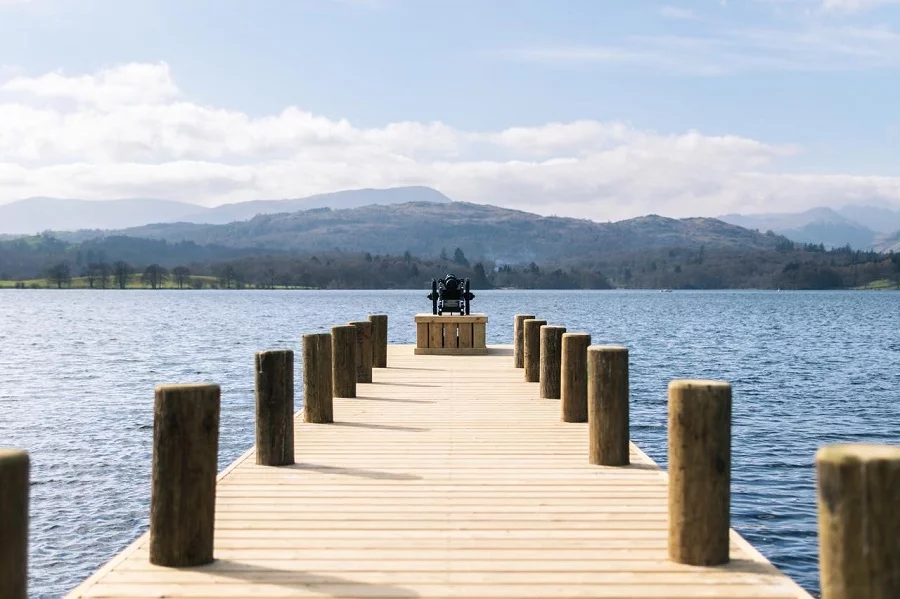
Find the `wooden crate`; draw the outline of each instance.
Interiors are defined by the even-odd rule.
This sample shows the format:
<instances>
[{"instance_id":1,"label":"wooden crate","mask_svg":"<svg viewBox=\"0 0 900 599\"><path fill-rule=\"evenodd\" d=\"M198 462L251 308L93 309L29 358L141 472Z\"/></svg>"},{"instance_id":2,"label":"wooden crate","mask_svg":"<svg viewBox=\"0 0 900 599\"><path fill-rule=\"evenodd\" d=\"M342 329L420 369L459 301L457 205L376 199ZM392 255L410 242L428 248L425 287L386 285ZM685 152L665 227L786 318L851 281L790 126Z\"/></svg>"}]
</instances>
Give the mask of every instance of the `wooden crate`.
<instances>
[{"instance_id":1,"label":"wooden crate","mask_svg":"<svg viewBox=\"0 0 900 599\"><path fill-rule=\"evenodd\" d=\"M437 354L480 355L487 354L486 341L486 326L488 318L485 314L451 315L417 314L415 318L417 333L416 354Z\"/></svg>"}]
</instances>

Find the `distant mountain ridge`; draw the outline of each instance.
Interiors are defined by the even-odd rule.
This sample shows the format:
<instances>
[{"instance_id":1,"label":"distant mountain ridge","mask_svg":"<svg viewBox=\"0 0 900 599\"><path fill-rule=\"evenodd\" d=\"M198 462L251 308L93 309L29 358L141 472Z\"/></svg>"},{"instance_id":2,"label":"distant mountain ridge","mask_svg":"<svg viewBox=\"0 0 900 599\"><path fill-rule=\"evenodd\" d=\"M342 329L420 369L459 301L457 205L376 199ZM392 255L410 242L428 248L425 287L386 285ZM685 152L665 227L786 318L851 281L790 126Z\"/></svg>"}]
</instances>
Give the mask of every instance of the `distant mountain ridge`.
<instances>
[{"instance_id":1,"label":"distant mountain ridge","mask_svg":"<svg viewBox=\"0 0 900 599\"><path fill-rule=\"evenodd\" d=\"M416 201L424 202L447 203L452 200L436 190L427 187L412 186L381 189L355 189L315 195L297 199L259 200L222 205L210 208L184 202L144 198L96 201L39 197L25 199L0 206L0 234L32 234L48 230L63 231L124 229L155 223L187 222L202 224L225 224L230 222L248 220L260 214L287 213L316 208L330 207L336 209L354 208L371 204L392 204Z\"/></svg>"},{"instance_id":2,"label":"distant mountain ridge","mask_svg":"<svg viewBox=\"0 0 900 599\"><path fill-rule=\"evenodd\" d=\"M732 224L764 232L770 230L797 242L821 244L828 248L844 247L848 244L854 249L888 252L892 244L888 241L892 236L900 232L900 210L869 206L846 206L838 210L824 207L820 207L797 213L782 213L749 215L733 214L721 215L719 219Z\"/></svg>"},{"instance_id":3,"label":"distant mountain ridge","mask_svg":"<svg viewBox=\"0 0 900 599\"><path fill-rule=\"evenodd\" d=\"M665 247L702 248L770 249L785 241L783 237L759 233L714 219L702 218L673 219L652 215L611 223L603 223L582 219L550 217L488 205L467 203L410 202L405 204L373 205L341 210L317 209L293 213L260 215L250 220L222 225L204 225L192 223L157 224L103 233L107 236L125 236L235 248L275 249L288 252L365 252L400 255L407 251L420 256L436 256L443 250L451 253L459 246L472 258L510 264L573 259ZM74 242L89 239L88 232L58 234L61 239Z\"/></svg>"}]
</instances>

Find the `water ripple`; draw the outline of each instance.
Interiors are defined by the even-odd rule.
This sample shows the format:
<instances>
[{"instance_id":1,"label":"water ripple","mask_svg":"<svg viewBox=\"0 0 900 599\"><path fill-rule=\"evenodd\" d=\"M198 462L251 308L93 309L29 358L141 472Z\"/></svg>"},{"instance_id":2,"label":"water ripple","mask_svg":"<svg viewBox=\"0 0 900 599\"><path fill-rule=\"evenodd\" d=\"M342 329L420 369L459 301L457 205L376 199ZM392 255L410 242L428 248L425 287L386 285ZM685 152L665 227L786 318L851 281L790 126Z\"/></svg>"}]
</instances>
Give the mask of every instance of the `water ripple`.
<instances>
[{"instance_id":1,"label":"water ripple","mask_svg":"<svg viewBox=\"0 0 900 599\"><path fill-rule=\"evenodd\" d=\"M59 597L147 530L154 390L156 384L213 381L222 385L220 469L253 443L253 351L276 348L299 349L300 335L366 316L375 304L390 315L390 343L414 343L414 314L429 308L420 291L220 292L2 290L0 298L0 446L26 447L32 455L30 588L32 597ZM481 292L474 307L489 314L489 343L510 343L513 314L527 310L569 328L591 333L593 342L625 344L630 348L632 437L651 457L666 466L666 385L673 377L728 379L734 386L732 524L778 566L812 592L818 592L813 456L821 444L851 441L900 443L900 405L895 394L900 385L900 294L835 292L775 293L751 292Z\"/></svg>"}]
</instances>

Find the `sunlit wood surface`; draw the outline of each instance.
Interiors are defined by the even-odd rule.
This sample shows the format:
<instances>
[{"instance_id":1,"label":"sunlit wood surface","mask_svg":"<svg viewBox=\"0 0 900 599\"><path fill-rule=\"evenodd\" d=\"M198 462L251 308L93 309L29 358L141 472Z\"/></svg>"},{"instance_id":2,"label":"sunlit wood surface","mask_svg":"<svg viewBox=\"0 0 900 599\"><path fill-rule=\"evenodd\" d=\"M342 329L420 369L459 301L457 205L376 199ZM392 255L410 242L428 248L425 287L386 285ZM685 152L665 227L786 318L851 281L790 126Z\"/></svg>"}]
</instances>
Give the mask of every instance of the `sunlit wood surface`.
<instances>
[{"instance_id":1,"label":"sunlit wood surface","mask_svg":"<svg viewBox=\"0 0 900 599\"><path fill-rule=\"evenodd\" d=\"M171 569L149 565L146 534L71 593L69 597L367 597L390 598L423 597L535 598L604 597L685 597L780 598L809 596L732 530L731 564L714 568L685 567L666 561L666 474L632 444L630 468L597 467L587 464L587 425L560 423L558 400L538 400L538 384L524 383L522 370L512 368L511 347L493 346L488 356L415 356L412 346L390 346L388 368L374 370L374 384L360 384L358 399L336 399L334 425L305 424L297 415L295 467L257 467L252 449L219 476L214 563L201 568Z\"/></svg>"}]
</instances>

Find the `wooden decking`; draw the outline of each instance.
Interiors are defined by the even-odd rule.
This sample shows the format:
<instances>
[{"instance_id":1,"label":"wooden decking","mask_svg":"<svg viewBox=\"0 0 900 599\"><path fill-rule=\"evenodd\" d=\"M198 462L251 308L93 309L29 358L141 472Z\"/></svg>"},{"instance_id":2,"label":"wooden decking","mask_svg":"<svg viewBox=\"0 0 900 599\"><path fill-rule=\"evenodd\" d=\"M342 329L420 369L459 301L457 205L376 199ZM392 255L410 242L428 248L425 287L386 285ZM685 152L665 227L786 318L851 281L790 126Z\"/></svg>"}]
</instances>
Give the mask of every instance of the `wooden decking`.
<instances>
[{"instance_id":1,"label":"wooden decking","mask_svg":"<svg viewBox=\"0 0 900 599\"><path fill-rule=\"evenodd\" d=\"M375 369L373 384L360 385L358 399L335 399L335 425L315 425L296 420L296 466L278 468L257 466L251 449L220 476L217 493L215 563L201 568L169 569L149 565L146 534L72 592L68 597L478 597L482 598L657 597L787 598L809 596L732 531L731 564L715 568L684 567L666 561L666 474L632 444L630 468L597 467L587 464L587 425L560 423L558 401L538 399L538 385L522 382L523 372L513 368L510 348L493 346L489 356L414 356L412 346L391 346L387 369Z\"/></svg>"}]
</instances>

